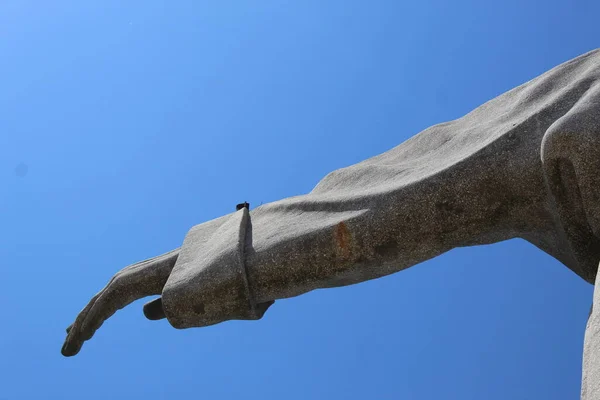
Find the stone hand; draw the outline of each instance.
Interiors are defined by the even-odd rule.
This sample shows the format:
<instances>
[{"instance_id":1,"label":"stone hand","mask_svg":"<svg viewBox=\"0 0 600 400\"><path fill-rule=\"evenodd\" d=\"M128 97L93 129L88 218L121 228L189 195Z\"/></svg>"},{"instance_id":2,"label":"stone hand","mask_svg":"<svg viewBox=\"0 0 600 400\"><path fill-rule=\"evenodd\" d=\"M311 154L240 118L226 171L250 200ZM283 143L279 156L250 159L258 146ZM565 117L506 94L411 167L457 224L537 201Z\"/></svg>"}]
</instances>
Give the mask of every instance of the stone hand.
<instances>
[{"instance_id":1,"label":"stone hand","mask_svg":"<svg viewBox=\"0 0 600 400\"><path fill-rule=\"evenodd\" d=\"M74 323L67 328L67 336L61 351L64 356L74 356L79 352L84 342L90 339L103 323L107 319L113 315L116 311L143 297L160 294L179 256L179 248L160 256L133 264L116 273L106 286L91 299L87 305L78 315ZM165 317L162 309L161 298L147 304L144 308L144 313L148 319L160 319Z\"/></svg>"}]
</instances>

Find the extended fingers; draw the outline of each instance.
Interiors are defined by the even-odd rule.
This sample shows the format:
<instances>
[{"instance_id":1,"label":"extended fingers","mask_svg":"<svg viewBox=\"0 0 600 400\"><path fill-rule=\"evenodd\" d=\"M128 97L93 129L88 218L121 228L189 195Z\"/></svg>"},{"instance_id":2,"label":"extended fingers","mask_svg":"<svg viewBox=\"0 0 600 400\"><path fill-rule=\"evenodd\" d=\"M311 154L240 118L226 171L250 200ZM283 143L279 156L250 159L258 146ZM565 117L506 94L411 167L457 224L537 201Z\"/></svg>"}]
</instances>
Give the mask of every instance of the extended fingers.
<instances>
[{"instance_id":1,"label":"extended fingers","mask_svg":"<svg viewBox=\"0 0 600 400\"><path fill-rule=\"evenodd\" d=\"M152 282L144 282L141 276L133 274L117 278L110 287L109 287L100 295L91 308L82 323L80 333L84 340L91 338L96 330L101 326L104 321L112 316L115 312L140 298L160 293L166 279L164 280L153 279Z\"/></svg>"},{"instance_id":2,"label":"extended fingers","mask_svg":"<svg viewBox=\"0 0 600 400\"><path fill-rule=\"evenodd\" d=\"M101 292L96 295L80 313L75 321L70 328L61 352L66 356L72 356L77 354L84 342L90 339L101 326L105 320L112 316L117 310L124 307L139 298L154 294L160 294L160 283L154 278L155 284L146 286L143 282L139 282L139 276L134 276L137 274L127 274L124 276L117 275ZM159 287L156 290L144 291L155 287Z\"/></svg>"},{"instance_id":3,"label":"extended fingers","mask_svg":"<svg viewBox=\"0 0 600 400\"><path fill-rule=\"evenodd\" d=\"M100 295L103 292L101 291L93 297L90 301L78 315L74 323L70 325L67 329L67 336L61 350L62 355L67 357L76 355L79 351L83 342L80 338L79 331L81 325L87 314L94 304L96 300Z\"/></svg>"},{"instance_id":4,"label":"extended fingers","mask_svg":"<svg viewBox=\"0 0 600 400\"><path fill-rule=\"evenodd\" d=\"M116 311L136 300L151 295L160 294L177 259L179 253L179 249L170 252L154 258L137 263L125 268L115 275L106 287L90 300L87 306L80 312L75 321L67 330L67 337L61 351L64 356L72 356L78 353L84 341L89 340L106 319L113 315Z\"/></svg>"}]
</instances>

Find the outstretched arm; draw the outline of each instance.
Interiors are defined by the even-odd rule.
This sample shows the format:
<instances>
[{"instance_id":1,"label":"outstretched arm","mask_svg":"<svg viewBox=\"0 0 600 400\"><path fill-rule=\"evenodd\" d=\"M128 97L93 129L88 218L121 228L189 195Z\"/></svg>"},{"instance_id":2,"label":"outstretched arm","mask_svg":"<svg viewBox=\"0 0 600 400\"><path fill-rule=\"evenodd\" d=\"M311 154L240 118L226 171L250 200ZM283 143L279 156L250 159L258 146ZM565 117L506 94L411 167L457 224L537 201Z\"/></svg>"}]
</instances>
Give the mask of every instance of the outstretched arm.
<instances>
[{"instance_id":1,"label":"outstretched arm","mask_svg":"<svg viewBox=\"0 0 600 400\"><path fill-rule=\"evenodd\" d=\"M62 352L65 356L75 355L100 325L116 311L139 298L155 294L163 296L145 306L145 315L151 319L167 318L172 326L179 328L199 327L234 319L259 319L274 300L295 296L315 289L347 285L391 274L436 256L455 247L495 242L515 236L514 223L530 212L526 207L510 210L512 187L504 185L503 191L507 204L501 214L495 188L490 190L488 183L494 170L485 168L487 154L480 160L473 154L472 161L479 164L482 172L474 175L472 164L460 163L415 181L391 179L399 173L385 165L362 163L330 174L309 194L267 204L250 211L244 207L231 214L193 227L188 233L180 249L126 268L117 274L79 315L68 335Z\"/></svg>"},{"instance_id":2,"label":"outstretched arm","mask_svg":"<svg viewBox=\"0 0 600 400\"><path fill-rule=\"evenodd\" d=\"M455 247L492 243L522 236L559 259L585 279L592 282L600 252L598 206L600 195L597 173L599 167L598 115L599 93L598 79L599 51L594 51L572 60L527 83L488 102L460 119L431 127L386 153L330 174L309 194L267 204L251 211L243 205L236 212L194 227L189 231L181 248L158 257L135 264L119 272L90 302L80 313L68 333L62 352L67 356L73 355L114 312L139 298L155 294L163 296L144 307L145 315L151 319L167 318L172 326L179 328L204 326L232 319L259 319L275 299L291 297L319 288L347 285L390 274L436 256Z\"/></svg>"}]
</instances>

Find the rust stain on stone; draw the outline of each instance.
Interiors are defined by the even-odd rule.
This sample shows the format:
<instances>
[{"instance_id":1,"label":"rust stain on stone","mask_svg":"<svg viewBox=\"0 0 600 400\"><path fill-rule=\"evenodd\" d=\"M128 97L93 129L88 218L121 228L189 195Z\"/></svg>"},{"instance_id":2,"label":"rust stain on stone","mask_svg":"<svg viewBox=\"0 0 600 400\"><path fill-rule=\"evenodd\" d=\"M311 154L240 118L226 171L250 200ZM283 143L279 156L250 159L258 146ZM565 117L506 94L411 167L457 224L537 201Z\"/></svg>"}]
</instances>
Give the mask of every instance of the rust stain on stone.
<instances>
[{"instance_id":1,"label":"rust stain on stone","mask_svg":"<svg viewBox=\"0 0 600 400\"><path fill-rule=\"evenodd\" d=\"M351 240L352 239L351 234L347 226L344 222L341 222L336 225L334 234L335 238L336 246L336 253L340 256L344 258L349 258L350 254Z\"/></svg>"}]
</instances>

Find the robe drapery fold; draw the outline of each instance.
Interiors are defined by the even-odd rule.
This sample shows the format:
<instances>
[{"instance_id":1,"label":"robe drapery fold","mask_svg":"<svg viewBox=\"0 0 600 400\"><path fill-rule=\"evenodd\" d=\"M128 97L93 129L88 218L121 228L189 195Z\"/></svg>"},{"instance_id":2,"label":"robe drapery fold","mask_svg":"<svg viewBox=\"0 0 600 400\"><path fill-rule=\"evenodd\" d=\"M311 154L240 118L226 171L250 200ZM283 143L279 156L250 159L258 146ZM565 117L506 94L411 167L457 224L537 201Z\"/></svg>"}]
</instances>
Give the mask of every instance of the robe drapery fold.
<instances>
[{"instance_id":1,"label":"robe drapery fold","mask_svg":"<svg viewBox=\"0 0 600 400\"><path fill-rule=\"evenodd\" d=\"M227 319L239 319L250 320L259 319L266 310L266 306L258 307L250 290L245 263L244 251L249 217L248 208L242 208L234 213L195 227L190 230L185 239L176 264L163 290L162 299L165 314L171 325L177 328L212 325Z\"/></svg>"}]
</instances>

